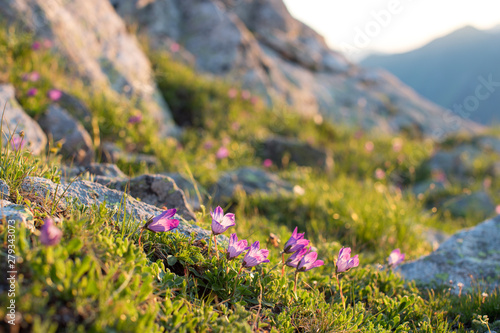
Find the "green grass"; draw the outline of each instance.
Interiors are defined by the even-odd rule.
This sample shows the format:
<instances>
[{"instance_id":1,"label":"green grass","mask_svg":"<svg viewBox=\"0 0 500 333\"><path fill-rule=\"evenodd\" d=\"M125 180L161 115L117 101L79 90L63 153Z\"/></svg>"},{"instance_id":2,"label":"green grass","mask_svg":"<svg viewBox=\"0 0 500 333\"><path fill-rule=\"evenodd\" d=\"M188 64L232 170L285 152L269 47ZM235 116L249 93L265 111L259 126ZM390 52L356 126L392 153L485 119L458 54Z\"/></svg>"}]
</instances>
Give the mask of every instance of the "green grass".
<instances>
[{"instance_id":1,"label":"green grass","mask_svg":"<svg viewBox=\"0 0 500 333\"><path fill-rule=\"evenodd\" d=\"M42 198L24 197L17 191L23 179L30 176L44 177L59 183L61 161L56 148L37 158L24 151L14 153L8 144L1 151L0 176L11 188L10 200L27 206L33 213L37 228L49 214L61 216L64 235L59 245L47 248L40 243L38 232L32 235L23 227L16 228L16 250L19 258L16 301L21 317L21 331L46 332L154 332L165 331L188 332L242 332L255 330L281 332L463 332L485 328L486 315L490 326L500 319L498 290L483 299L480 287L475 288L471 295L453 296L447 289L429 290L404 281L387 268L381 268L391 250L400 247L410 260L430 252L431 247L420 235L427 226L449 231L479 223L472 215L457 219L443 212L430 210L443 196L481 189L494 158L481 155L466 185L450 178L451 185L437 197L428 192L417 198L405 189L430 177L421 166L438 146L432 142L402 135L397 138L307 119L284 107L267 108L263 102L228 97L231 84L203 76L163 54L149 53L160 90L172 109L176 120L186 126L179 140L158 137L155 123L147 118L137 126L126 123L129 116L146 110L108 90L96 91L81 82L55 53L31 50L32 36L0 28L0 82L10 82L16 87L17 99L31 116L38 117L47 105L46 92L53 87L61 88L84 101L92 112L92 120L85 123L98 151L100 142L108 140L115 142L127 151L155 155L160 163L150 167L121 161L118 165L131 176L147 172L178 172L194 178L208 196L202 211L197 213L197 223L207 229L211 224L208 208L221 204L211 199L209 189L222 172L245 166L262 166L257 150L261 141L275 135L296 138L332 152L335 166L329 171L287 164L280 168L273 166L270 171L303 190L303 194L276 195L260 193L248 196L240 192L227 207L236 214L236 227L229 230L248 242L258 241L270 250L270 263L238 274L240 260L217 259L207 242L196 242L192 237L176 234L142 234L142 249L138 245L138 225L144 221L124 220L118 212L95 206L68 205L67 212L55 211L54 203ZM312 242L326 265L299 275L297 294L293 292L293 272L282 278L279 265L281 248L296 225ZM361 266L344 275L342 282L347 305L344 310L333 275L335 258L341 246L350 246L360 256ZM23 82L22 75L33 71L39 72L42 78L36 83ZM224 144L229 150L229 158L218 160L214 154ZM0 295L0 318L6 314L7 294ZM0 224L2 247L6 250L8 228ZM500 182L493 178L488 192L500 194ZM276 248L267 240L272 232L282 240ZM26 97L26 91L35 85L40 91L35 98ZM386 175L382 180L375 177L376 169L383 169ZM1 266L6 264L6 251L1 251ZM442 145L448 148L458 141L451 140ZM365 149L367 142L373 143L373 151ZM402 143L401 149L392 149L395 142ZM3 321L0 326L7 331L8 325Z\"/></svg>"}]
</instances>

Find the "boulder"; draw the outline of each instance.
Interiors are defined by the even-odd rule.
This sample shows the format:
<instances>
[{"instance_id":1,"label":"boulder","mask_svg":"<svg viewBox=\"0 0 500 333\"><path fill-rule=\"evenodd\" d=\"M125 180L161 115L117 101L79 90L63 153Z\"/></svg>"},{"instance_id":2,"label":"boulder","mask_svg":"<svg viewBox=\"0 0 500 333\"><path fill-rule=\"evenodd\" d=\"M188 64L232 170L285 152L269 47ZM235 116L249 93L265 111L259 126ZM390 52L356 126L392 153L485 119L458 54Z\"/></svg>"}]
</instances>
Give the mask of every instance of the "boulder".
<instances>
[{"instance_id":1,"label":"boulder","mask_svg":"<svg viewBox=\"0 0 500 333\"><path fill-rule=\"evenodd\" d=\"M47 141L46 135L37 123L27 115L15 99L15 91L13 85L0 85L0 107L3 113L2 126L2 142L4 146L13 136L18 136L22 130L24 133L23 143L24 141L24 147L36 155L40 154L45 148Z\"/></svg>"},{"instance_id":2,"label":"boulder","mask_svg":"<svg viewBox=\"0 0 500 333\"><path fill-rule=\"evenodd\" d=\"M292 17L282 0L111 0L114 7L130 27L137 28L138 34L146 35L152 49L171 50L172 40L179 45L172 54L182 50L191 54L199 70L226 78L264 97L270 103L289 104L299 113L310 116L320 113L329 120L367 129L374 128L392 132L406 132L433 137L438 140L444 139L448 133L457 131L474 132L480 131L482 127L470 121L461 118L419 96L395 77L383 70L366 70L351 63L340 53L328 47L323 37L306 25Z\"/></svg>"},{"instance_id":3,"label":"boulder","mask_svg":"<svg viewBox=\"0 0 500 333\"><path fill-rule=\"evenodd\" d=\"M115 164L99 163L90 163L89 165L85 166L67 167L63 167L62 170L63 177L68 180L78 176L85 177L86 175L103 177L108 179L123 178L127 177Z\"/></svg>"},{"instance_id":4,"label":"boulder","mask_svg":"<svg viewBox=\"0 0 500 333\"><path fill-rule=\"evenodd\" d=\"M292 139L281 137L272 137L259 144L257 152L260 157L264 159L271 159L277 166L282 166L284 159L288 159L289 162L295 163L300 166L308 166L326 169L331 169L333 166L333 159L330 154L330 153L323 149L316 148L307 143Z\"/></svg>"},{"instance_id":5,"label":"boulder","mask_svg":"<svg viewBox=\"0 0 500 333\"><path fill-rule=\"evenodd\" d=\"M195 215L188 206L183 192L179 189L174 181L169 177L162 175L143 175L130 179L111 180L106 179L104 185L110 188L121 191L125 191L133 197L137 198L146 203L160 208L164 206L168 208L176 208L180 214L187 220L195 220ZM104 180L98 177L96 181L101 182Z\"/></svg>"},{"instance_id":6,"label":"boulder","mask_svg":"<svg viewBox=\"0 0 500 333\"><path fill-rule=\"evenodd\" d=\"M61 97L57 101L53 102L58 105L65 110L72 116L84 124L91 124L92 114L90 110L86 104L81 100L72 95L69 94L61 90Z\"/></svg>"},{"instance_id":7,"label":"boulder","mask_svg":"<svg viewBox=\"0 0 500 333\"><path fill-rule=\"evenodd\" d=\"M10 191L9 187L6 182L2 179L0 179L0 200L4 199L8 199L10 195Z\"/></svg>"},{"instance_id":8,"label":"boulder","mask_svg":"<svg viewBox=\"0 0 500 333\"><path fill-rule=\"evenodd\" d=\"M121 213L126 212L127 218L131 218L135 219L136 223L142 223L151 217L160 214L163 210L147 203L137 200L128 195L123 192L108 188L100 184L87 181L75 181L71 183L61 182L61 184L56 184L49 180L44 178L34 177L28 177L23 180L20 190L22 194L28 194L40 196L45 198L48 195L53 197L62 198L61 203L66 205L66 201L77 202L86 206L105 204L109 208ZM180 218L180 223L176 231L189 236L191 233L195 233L196 239L207 239L211 236L210 232L186 221L192 218L179 211L175 218ZM167 207L173 207L172 203L166 202ZM227 237L220 237L220 241L226 241ZM122 217L122 214L117 217Z\"/></svg>"},{"instance_id":9,"label":"boulder","mask_svg":"<svg viewBox=\"0 0 500 333\"><path fill-rule=\"evenodd\" d=\"M432 196L437 195L440 193L444 192L446 189L446 183L441 181L425 180L414 185L411 189L412 193L417 196L421 194L424 194Z\"/></svg>"},{"instance_id":10,"label":"boulder","mask_svg":"<svg viewBox=\"0 0 500 333\"><path fill-rule=\"evenodd\" d=\"M12 224L8 221L14 221L18 225L23 225L31 231L34 232L35 230L34 219L33 215L29 209L21 205L17 205L9 201L5 200L0 200L0 219L1 223L7 223Z\"/></svg>"},{"instance_id":11,"label":"boulder","mask_svg":"<svg viewBox=\"0 0 500 333\"><path fill-rule=\"evenodd\" d=\"M78 164L83 165L89 164L94 158L94 150L92 140L89 134L82 125L65 110L58 105L52 104L39 120L39 124L47 134L47 135L53 139L55 143L61 141L62 143L61 153L66 157Z\"/></svg>"},{"instance_id":12,"label":"boulder","mask_svg":"<svg viewBox=\"0 0 500 333\"><path fill-rule=\"evenodd\" d=\"M93 0L75 0L71 1L49 0L2 0L0 8L0 15L7 24L33 31L37 38L51 40L55 48L61 52L67 62L67 66L78 76L99 92L102 87L110 88L127 99L134 98L160 126L163 133L176 132L168 107L159 94L153 78L151 66L147 57L141 49L135 37L129 34L124 23L115 12L109 1Z\"/></svg>"},{"instance_id":13,"label":"boulder","mask_svg":"<svg viewBox=\"0 0 500 333\"><path fill-rule=\"evenodd\" d=\"M428 161L424 162L423 167L431 171L442 172L449 176L461 178L471 175L474 170L474 160L479 157L482 153L477 147L466 143L465 145L461 145L449 150L440 150L434 153L434 154Z\"/></svg>"},{"instance_id":14,"label":"boulder","mask_svg":"<svg viewBox=\"0 0 500 333\"><path fill-rule=\"evenodd\" d=\"M500 251L498 247L500 243L500 215L480 224L473 228L460 231L441 244L438 249L430 254L415 261L401 265L398 270L405 279L417 281L424 284L448 284L451 280L453 286L452 291L458 293L457 283L464 283L466 292L470 288L472 280L471 275L475 281L481 283L483 279L492 290L500 285Z\"/></svg>"},{"instance_id":15,"label":"boulder","mask_svg":"<svg viewBox=\"0 0 500 333\"><path fill-rule=\"evenodd\" d=\"M471 215L480 218L485 218L492 214L495 210L495 206L491 198L487 193L483 191L475 192L469 194L465 194L448 200L444 202L442 208L449 211L453 216L458 217L465 217Z\"/></svg>"},{"instance_id":16,"label":"boulder","mask_svg":"<svg viewBox=\"0 0 500 333\"><path fill-rule=\"evenodd\" d=\"M133 163L144 164L148 166L153 166L159 164L158 160L155 156L151 155L142 154L138 153L126 152L115 144L111 142L104 142L101 146L101 158L103 162L112 163L116 163L120 161L128 163Z\"/></svg>"},{"instance_id":17,"label":"boulder","mask_svg":"<svg viewBox=\"0 0 500 333\"><path fill-rule=\"evenodd\" d=\"M187 201L190 205L193 210L197 211L201 209L201 204L204 202L200 202L199 194L202 201L208 202L208 197L205 190L202 186L195 181L194 182L190 179L178 173L165 173L164 175L171 178L179 188L183 191Z\"/></svg>"},{"instance_id":18,"label":"boulder","mask_svg":"<svg viewBox=\"0 0 500 333\"><path fill-rule=\"evenodd\" d=\"M237 191L243 191L248 195L258 192L278 194L289 193L293 193L293 186L287 182L281 179L276 175L260 169L247 167L224 173L213 187L210 192L213 193L214 201L217 202L221 201L224 202L234 199Z\"/></svg>"}]
</instances>

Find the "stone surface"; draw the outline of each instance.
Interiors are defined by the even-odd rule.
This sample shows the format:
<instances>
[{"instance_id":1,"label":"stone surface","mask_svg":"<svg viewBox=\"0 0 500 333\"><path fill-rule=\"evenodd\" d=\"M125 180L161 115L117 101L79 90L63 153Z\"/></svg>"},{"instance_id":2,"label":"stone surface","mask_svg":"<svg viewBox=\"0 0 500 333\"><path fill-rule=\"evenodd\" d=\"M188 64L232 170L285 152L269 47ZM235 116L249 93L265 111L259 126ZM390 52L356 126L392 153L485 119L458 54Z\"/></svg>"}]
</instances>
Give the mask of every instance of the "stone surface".
<instances>
[{"instance_id":1,"label":"stone surface","mask_svg":"<svg viewBox=\"0 0 500 333\"><path fill-rule=\"evenodd\" d=\"M58 106L59 105L51 104L39 120L40 125L49 137L53 139L54 143L61 141L62 145L60 152L67 158L73 161L77 164L84 165L91 163L94 158L94 150L92 140L89 134L82 125L65 110Z\"/></svg>"},{"instance_id":2,"label":"stone surface","mask_svg":"<svg viewBox=\"0 0 500 333\"><path fill-rule=\"evenodd\" d=\"M90 110L86 104L81 100L63 91L61 91L62 94L59 100L54 103L58 105L65 110L75 118L84 124L91 124L92 114Z\"/></svg>"},{"instance_id":3,"label":"stone surface","mask_svg":"<svg viewBox=\"0 0 500 333\"><path fill-rule=\"evenodd\" d=\"M19 226L20 223L32 231L35 231L34 220L33 215L29 209L21 205L17 205L10 202L6 200L0 200L0 219L1 223L9 223L10 220L14 220Z\"/></svg>"},{"instance_id":4,"label":"stone surface","mask_svg":"<svg viewBox=\"0 0 500 333\"><path fill-rule=\"evenodd\" d=\"M439 150L423 165L431 171L440 171L444 173L448 176L463 177L470 175L474 169L474 160L479 157L482 153L478 148L472 145L467 144L465 145L461 145L450 150Z\"/></svg>"},{"instance_id":5,"label":"stone surface","mask_svg":"<svg viewBox=\"0 0 500 333\"><path fill-rule=\"evenodd\" d=\"M115 164L101 163L92 163L86 166L68 167L62 168L62 174L65 179L69 180L75 177L80 176L85 179L86 175L99 176L112 179L113 178L125 178L126 176Z\"/></svg>"},{"instance_id":6,"label":"stone surface","mask_svg":"<svg viewBox=\"0 0 500 333\"><path fill-rule=\"evenodd\" d=\"M389 73L381 70L363 69L351 63L339 52L329 49L323 37L306 25L293 18L281 0L110 0L119 15L123 17L129 26L137 28L139 34L147 35L152 48L172 50L169 46L174 41L179 44L181 50L191 53L199 70L227 78L265 97L268 102L275 100L279 103L286 103L302 114L309 115L320 113L331 120L365 128L375 128L393 132L409 132L413 134L430 136L438 140L444 139L447 133L461 130L469 132L479 131L481 127L452 113L422 98Z\"/></svg>"},{"instance_id":7,"label":"stone surface","mask_svg":"<svg viewBox=\"0 0 500 333\"><path fill-rule=\"evenodd\" d=\"M2 179L0 179L0 200L3 199L8 199L10 195L10 190L6 182Z\"/></svg>"},{"instance_id":8,"label":"stone surface","mask_svg":"<svg viewBox=\"0 0 500 333\"><path fill-rule=\"evenodd\" d=\"M164 175L169 177L173 179L177 186L183 191L187 201L190 205L192 209L196 211L201 209L201 204L197 194L199 193L203 202L208 202L208 197L205 190L197 183L193 184L192 180L178 173L165 173ZM197 193L195 186L195 184L199 192Z\"/></svg>"},{"instance_id":9,"label":"stone surface","mask_svg":"<svg viewBox=\"0 0 500 333\"><path fill-rule=\"evenodd\" d=\"M413 186L411 190L414 194L418 196L419 194L436 195L442 192L446 189L446 183L439 181L430 180L426 180L418 183Z\"/></svg>"},{"instance_id":10,"label":"stone surface","mask_svg":"<svg viewBox=\"0 0 500 333\"><path fill-rule=\"evenodd\" d=\"M51 0L2 0L0 7L0 16L8 25L20 26L34 32L37 38L50 40L54 42L54 47L62 53L68 65L74 72L98 91L102 87L109 87L126 98L133 97L146 108L149 116L155 119L162 128L162 132L176 131L168 107L159 94L153 79L151 65L134 37L127 32L126 26L110 5L109 1L95 0L73 0L69 1Z\"/></svg>"},{"instance_id":11,"label":"stone surface","mask_svg":"<svg viewBox=\"0 0 500 333\"><path fill-rule=\"evenodd\" d=\"M442 208L449 211L453 216L460 217L464 217L468 215L472 215L481 218L485 218L490 215L495 211L495 206L490 196L485 192L482 191L478 192L474 192L470 194L465 194L448 200L444 203Z\"/></svg>"},{"instance_id":12,"label":"stone surface","mask_svg":"<svg viewBox=\"0 0 500 333\"><path fill-rule=\"evenodd\" d=\"M266 193L274 193L278 194L283 193L292 193L293 189L293 186L279 178L278 176L260 169L247 167L225 173L221 176L210 192L213 193L214 201L216 202L229 200L233 199L237 191L241 190L250 195L258 191Z\"/></svg>"},{"instance_id":13,"label":"stone surface","mask_svg":"<svg viewBox=\"0 0 500 333\"><path fill-rule=\"evenodd\" d=\"M257 150L260 157L264 159L271 159L273 163L279 166L282 166L283 160L285 158L289 159L289 162L293 162L300 166L308 166L317 167L325 169L331 169L333 166L333 158L328 152L322 149L316 148L307 143L292 139L281 137L274 137L268 139L260 144Z\"/></svg>"},{"instance_id":14,"label":"stone surface","mask_svg":"<svg viewBox=\"0 0 500 333\"><path fill-rule=\"evenodd\" d=\"M5 105L5 112L3 113L2 136L2 143L5 145L14 133L17 135L22 131L24 131L25 136L23 140L26 148L36 155L40 154L45 148L47 141L46 136L38 124L27 115L15 99L15 88L11 85L4 85L0 84L0 109L3 111Z\"/></svg>"},{"instance_id":15,"label":"stone surface","mask_svg":"<svg viewBox=\"0 0 500 333\"><path fill-rule=\"evenodd\" d=\"M195 220L194 214L188 206L183 193L171 178L163 175L143 175L130 179L112 180L106 179L103 185L121 191L125 191L135 198L139 198L140 200L149 204L160 208L164 206L168 208L176 208L180 214L187 220ZM102 183L102 179L98 178L95 180Z\"/></svg>"},{"instance_id":16,"label":"stone surface","mask_svg":"<svg viewBox=\"0 0 500 333\"><path fill-rule=\"evenodd\" d=\"M152 166L159 163L158 159L152 155L140 154L136 153L126 152L120 148L115 144L111 142L104 142L101 147L102 151L101 159L105 162L110 163L116 163L119 161L123 161L129 163L137 163L141 164L143 163L148 166Z\"/></svg>"},{"instance_id":17,"label":"stone surface","mask_svg":"<svg viewBox=\"0 0 500 333\"><path fill-rule=\"evenodd\" d=\"M464 230L459 232L440 245L440 247L429 255L412 262L401 265L398 270L406 280L416 280L426 284L436 283L441 284L447 283L451 280L455 288L451 289L457 294L458 290L456 284L460 282L464 284L466 289L470 286L471 280L470 276L472 275L475 281L479 281L483 279L490 283L490 287L494 288L500 285L500 250L498 246L500 243L500 216L486 221L473 228Z\"/></svg>"},{"instance_id":18,"label":"stone surface","mask_svg":"<svg viewBox=\"0 0 500 333\"><path fill-rule=\"evenodd\" d=\"M52 196L62 197L66 200L76 201L86 206L105 203L108 208L115 209L119 209L123 201L127 215L135 219L137 223L141 223L151 217L161 213L162 209L140 201L126 195L124 200L124 194L123 192L108 188L100 184L87 181L76 181L70 184L66 183L56 184L45 178L33 177L27 177L21 185L21 192L35 194L44 197L47 195ZM210 237L210 232L188 222L191 217L180 213L176 216L181 218L179 226L176 231L188 235L194 232L197 239L206 238ZM227 241L227 237L220 237L221 241ZM171 203L166 202L167 206L172 207ZM120 211L124 210L121 207Z\"/></svg>"}]
</instances>

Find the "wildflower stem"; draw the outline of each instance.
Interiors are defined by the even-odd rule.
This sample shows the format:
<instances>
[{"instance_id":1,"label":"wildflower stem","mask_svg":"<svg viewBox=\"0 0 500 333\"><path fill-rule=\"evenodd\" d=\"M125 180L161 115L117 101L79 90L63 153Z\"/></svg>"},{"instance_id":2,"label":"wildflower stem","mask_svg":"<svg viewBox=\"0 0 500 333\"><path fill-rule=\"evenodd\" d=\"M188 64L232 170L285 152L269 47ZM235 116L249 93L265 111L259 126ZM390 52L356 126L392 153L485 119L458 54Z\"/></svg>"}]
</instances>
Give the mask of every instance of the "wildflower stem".
<instances>
[{"instance_id":1,"label":"wildflower stem","mask_svg":"<svg viewBox=\"0 0 500 333\"><path fill-rule=\"evenodd\" d=\"M142 234L145 228L142 228L141 232L139 236L139 246L141 249L141 240Z\"/></svg>"},{"instance_id":2,"label":"wildflower stem","mask_svg":"<svg viewBox=\"0 0 500 333\"><path fill-rule=\"evenodd\" d=\"M339 290L340 295L342 300L342 304L345 311L345 300L343 295L342 288L340 281L340 279L339 279L337 274L334 274L337 281L337 283Z\"/></svg>"},{"instance_id":3,"label":"wildflower stem","mask_svg":"<svg viewBox=\"0 0 500 333\"><path fill-rule=\"evenodd\" d=\"M295 271L294 282L294 293L296 293L297 288L298 274L298 270Z\"/></svg>"},{"instance_id":4,"label":"wildflower stem","mask_svg":"<svg viewBox=\"0 0 500 333\"><path fill-rule=\"evenodd\" d=\"M238 271L235 281L234 287L233 290L233 296L235 295L236 291L236 289L239 278L240 273L243 267L243 264Z\"/></svg>"},{"instance_id":5,"label":"wildflower stem","mask_svg":"<svg viewBox=\"0 0 500 333\"><path fill-rule=\"evenodd\" d=\"M218 250L217 241L216 235L214 235L214 242L215 248L217 259L219 259L219 254Z\"/></svg>"},{"instance_id":6,"label":"wildflower stem","mask_svg":"<svg viewBox=\"0 0 500 333\"><path fill-rule=\"evenodd\" d=\"M282 252L282 277L284 277L285 273L285 254L286 253Z\"/></svg>"}]
</instances>

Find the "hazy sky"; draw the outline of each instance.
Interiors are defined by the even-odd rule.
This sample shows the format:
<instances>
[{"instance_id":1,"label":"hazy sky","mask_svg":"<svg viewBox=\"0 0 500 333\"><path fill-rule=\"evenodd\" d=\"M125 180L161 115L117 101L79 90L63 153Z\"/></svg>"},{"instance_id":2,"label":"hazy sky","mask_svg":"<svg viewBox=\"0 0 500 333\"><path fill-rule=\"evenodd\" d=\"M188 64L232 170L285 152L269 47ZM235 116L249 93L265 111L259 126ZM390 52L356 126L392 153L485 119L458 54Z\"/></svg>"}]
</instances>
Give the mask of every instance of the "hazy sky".
<instances>
[{"instance_id":1,"label":"hazy sky","mask_svg":"<svg viewBox=\"0 0 500 333\"><path fill-rule=\"evenodd\" d=\"M391 53L402 52L418 47L437 37L444 35L465 25L472 25L481 29L488 29L500 23L500 1L495 0L350 0L284 0L293 16L306 23L325 36L329 45L333 48L342 50L351 49L350 55L353 59L372 50Z\"/></svg>"}]
</instances>

